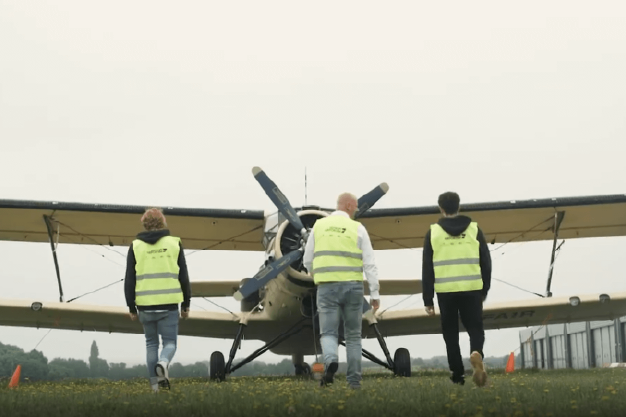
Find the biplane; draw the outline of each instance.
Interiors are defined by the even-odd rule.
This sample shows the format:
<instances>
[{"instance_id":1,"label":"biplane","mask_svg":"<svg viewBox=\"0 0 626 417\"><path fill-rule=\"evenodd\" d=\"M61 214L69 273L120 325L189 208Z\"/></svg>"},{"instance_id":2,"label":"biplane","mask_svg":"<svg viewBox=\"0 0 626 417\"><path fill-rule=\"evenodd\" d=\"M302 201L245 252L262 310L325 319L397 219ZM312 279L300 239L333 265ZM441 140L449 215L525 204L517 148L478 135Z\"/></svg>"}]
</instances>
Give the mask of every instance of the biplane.
<instances>
[{"instance_id":1,"label":"biplane","mask_svg":"<svg viewBox=\"0 0 626 417\"><path fill-rule=\"evenodd\" d=\"M311 367L304 362L304 355L312 355L319 350L319 325L316 317L315 286L302 261L305 241L315 221L334 211L310 205L294 209L287 198L262 169L254 167L254 177L277 207L278 211L206 209L163 207L172 234L181 237L185 249L202 250L256 251L265 253L258 272L240 280L192 281L192 297L233 297L240 301L240 311L236 313L192 311L187 319L180 322L179 335L231 339L232 347L227 357L221 352L212 352L210 359L210 379L221 380L267 351L280 355L291 355L296 375L311 374ZM626 292L552 297L550 289L557 239L620 236L626 235L626 194L482 203L461 205L461 211L478 222L490 244L547 240L554 241L545 297L516 302L490 303L484 307L484 326L486 330L615 318L626 315ZM31 201L0 200L0 240L50 243L59 287L59 301L0 299L0 325L9 326L143 334L141 324L130 320L126 306L99 306L65 302L57 253L58 244L128 246L141 228L138 218L146 208L139 206ZM371 207L389 190L384 182L361 197L356 219L366 225L375 251L422 247L425 234L441 215L437 206L375 209ZM385 337L440 333L440 315L428 316L423 308L374 312L365 298L363 308L363 338L377 338L384 356L383 360L363 348L363 356L400 376L411 376L411 358L407 348L398 348L392 356L386 347ZM380 277L380 295L420 294L422 288L420 279L386 279ZM247 357L234 364L236 353L244 337L266 343Z\"/></svg>"}]
</instances>

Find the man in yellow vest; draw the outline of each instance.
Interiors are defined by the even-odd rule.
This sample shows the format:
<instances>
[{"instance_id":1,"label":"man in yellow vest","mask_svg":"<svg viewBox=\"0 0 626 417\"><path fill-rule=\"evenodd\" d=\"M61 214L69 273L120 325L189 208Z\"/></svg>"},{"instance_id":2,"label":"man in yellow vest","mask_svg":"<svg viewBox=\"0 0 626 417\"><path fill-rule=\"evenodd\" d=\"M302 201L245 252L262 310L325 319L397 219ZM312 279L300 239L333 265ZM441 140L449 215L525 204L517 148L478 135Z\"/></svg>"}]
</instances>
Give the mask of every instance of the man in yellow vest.
<instances>
[{"instance_id":1,"label":"man in yellow vest","mask_svg":"<svg viewBox=\"0 0 626 417\"><path fill-rule=\"evenodd\" d=\"M188 318L191 293L189 278L183 248L179 237L170 236L165 217L161 210L154 208L146 211L141 219L145 231L138 234L130 246L127 259L127 266L125 282L125 294L131 320L139 319L143 326L146 340L147 364L151 388L157 393L159 386L169 388L168 369L176 350L179 318L178 304L181 303L182 318ZM158 354L160 334L163 345L160 358Z\"/></svg>"},{"instance_id":2,"label":"man in yellow vest","mask_svg":"<svg viewBox=\"0 0 626 417\"><path fill-rule=\"evenodd\" d=\"M482 305L486 298L490 288L491 276L491 257L485 238L477 223L467 216L458 215L461 201L457 193L447 192L439 196L438 205L443 216L437 223L432 225L426 235L423 250L423 266L422 270L423 300L428 315L435 315L433 299L436 291L441 316L442 332L446 345L448 362L452 374L451 379L453 383L464 385L464 369L459 344L459 316L470 337L470 362L472 366L474 383L478 386L485 386L487 377L483 362L483 345L485 341L482 314Z\"/></svg>"},{"instance_id":3,"label":"man in yellow vest","mask_svg":"<svg viewBox=\"0 0 626 417\"><path fill-rule=\"evenodd\" d=\"M360 389L362 353L361 343L362 331L362 311L364 294L363 277L365 272L369 287L372 307L374 311L380 308L378 275L370 239L364 225L352 219L358 207L358 200L353 194L345 193L339 196L336 210L327 217L317 220L307 241L303 258L304 265L312 276L317 287L317 304L321 337L321 342L325 365L325 372L321 382L322 386L333 383L334 375L338 368L338 343L340 319L343 317L348 366L347 373L347 381L350 388Z\"/></svg>"}]
</instances>

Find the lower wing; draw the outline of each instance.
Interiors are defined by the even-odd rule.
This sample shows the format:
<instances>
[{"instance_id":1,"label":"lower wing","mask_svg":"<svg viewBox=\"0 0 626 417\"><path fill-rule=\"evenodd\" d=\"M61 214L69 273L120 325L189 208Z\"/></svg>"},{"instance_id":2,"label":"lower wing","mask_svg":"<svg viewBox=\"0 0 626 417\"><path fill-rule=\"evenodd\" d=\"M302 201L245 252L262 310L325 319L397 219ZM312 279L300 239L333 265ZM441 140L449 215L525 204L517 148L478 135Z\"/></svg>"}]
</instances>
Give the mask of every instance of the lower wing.
<instances>
[{"instance_id":1,"label":"lower wing","mask_svg":"<svg viewBox=\"0 0 626 417\"><path fill-rule=\"evenodd\" d=\"M138 320L132 321L127 308L53 302L34 302L30 300L6 300L0 300L0 325L20 327L43 328L135 334L143 334L143 329ZM215 312L192 311L187 319L181 319L179 326L179 335L220 338L233 338L236 333L240 320L244 313L234 314ZM271 321L263 313L249 316L249 325L246 331L246 339L261 339L269 333L276 331L279 323Z\"/></svg>"},{"instance_id":2,"label":"lower wing","mask_svg":"<svg viewBox=\"0 0 626 417\"><path fill-rule=\"evenodd\" d=\"M626 315L626 292L610 294L588 294L579 296L552 298L545 298L485 305L483 311L484 330L524 327L540 325L615 319ZM438 313L433 316L428 316L424 309L412 309L377 313L376 317L379 329L384 336L392 336L430 334L437 334L441 333L440 317ZM372 332L366 331L368 337L376 335ZM463 330L461 323L459 328Z\"/></svg>"}]
</instances>

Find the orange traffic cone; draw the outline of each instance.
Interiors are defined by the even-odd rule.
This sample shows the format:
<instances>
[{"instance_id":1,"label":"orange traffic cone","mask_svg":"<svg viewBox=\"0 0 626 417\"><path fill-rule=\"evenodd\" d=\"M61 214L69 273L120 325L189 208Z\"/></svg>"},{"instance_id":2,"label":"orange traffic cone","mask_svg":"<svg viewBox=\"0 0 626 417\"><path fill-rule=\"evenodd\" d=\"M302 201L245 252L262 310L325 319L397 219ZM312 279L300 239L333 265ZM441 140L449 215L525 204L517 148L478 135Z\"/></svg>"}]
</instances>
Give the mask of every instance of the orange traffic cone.
<instances>
[{"instance_id":1,"label":"orange traffic cone","mask_svg":"<svg viewBox=\"0 0 626 417\"><path fill-rule=\"evenodd\" d=\"M505 373L510 373L514 372L514 363L515 361L513 352L511 352L505 368Z\"/></svg>"},{"instance_id":2,"label":"orange traffic cone","mask_svg":"<svg viewBox=\"0 0 626 417\"><path fill-rule=\"evenodd\" d=\"M14 388L18 387L20 379L21 373L21 365L18 365L12 377L8 386L10 388Z\"/></svg>"},{"instance_id":3,"label":"orange traffic cone","mask_svg":"<svg viewBox=\"0 0 626 417\"><path fill-rule=\"evenodd\" d=\"M312 369L312 373L315 380L320 380L322 376L324 373L324 364L322 363L317 362L313 364Z\"/></svg>"}]
</instances>

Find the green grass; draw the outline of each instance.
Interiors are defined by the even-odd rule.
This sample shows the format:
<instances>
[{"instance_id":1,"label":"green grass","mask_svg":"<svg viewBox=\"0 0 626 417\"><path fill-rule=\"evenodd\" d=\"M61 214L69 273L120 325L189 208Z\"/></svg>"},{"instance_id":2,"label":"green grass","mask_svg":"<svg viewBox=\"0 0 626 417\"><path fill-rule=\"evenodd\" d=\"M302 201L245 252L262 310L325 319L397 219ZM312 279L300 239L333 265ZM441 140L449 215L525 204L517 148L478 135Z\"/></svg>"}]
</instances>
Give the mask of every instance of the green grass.
<instances>
[{"instance_id":1,"label":"green grass","mask_svg":"<svg viewBox=\"0 0 626 417\"><path fill-rule=\"evenodd\" d=\"M597 369L585 371L517 371L509 376L500 372L490 373L490 386L480 389L474 387L469 376L465 387L450 384L446 373L416 373L410 378L397 378L387 374L365 374L362 391L347 390L345 376L339 375L334 386L322 390L314 380L304 380L288 377L260 378L246 377L234 378L222 383L210 382L204 379L184 379L172 380L172 390L152 395L146 379L127 381L77 381L54 383L24 383L17 389L0 388L0 416L64 416L150 416L175 415L184 417L203 416L360 416L527 416L626 416L626 369Z\"/></svg>"}]
</instances>

